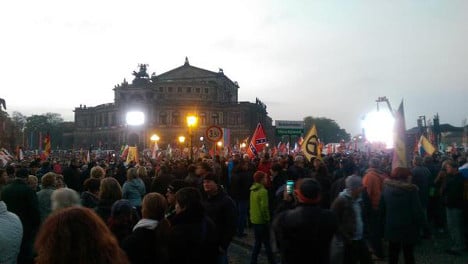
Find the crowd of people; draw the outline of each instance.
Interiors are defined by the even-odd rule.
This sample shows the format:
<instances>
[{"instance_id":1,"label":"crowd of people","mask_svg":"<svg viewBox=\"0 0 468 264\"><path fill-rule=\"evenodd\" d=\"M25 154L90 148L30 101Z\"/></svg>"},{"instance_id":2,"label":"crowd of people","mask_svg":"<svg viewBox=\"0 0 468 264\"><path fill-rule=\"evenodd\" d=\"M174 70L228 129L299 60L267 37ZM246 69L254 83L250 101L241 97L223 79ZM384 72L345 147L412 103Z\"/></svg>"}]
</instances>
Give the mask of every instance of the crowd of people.
<instances>
[{"instance_id":1,"label":"crowd of people","mask_svg":"<svg viewBox=\"0 0 468 264\"><path fill-rule=\"evenodd\" d=\"M269 263L344 263L371 263L376 259L387 259L389 263L398 263L401 251L406 264L415 263L414 249L420 239L432 239L434 232L448 232L452 246L446 249L448 254L460 255L467 249L468 199L468 164L466 154L414 157L410 168L397 167L392 169L391 158L384 154L369 155L357 152L350 154L335 154L309 160L300 154L270 156L268 152L254 158L239 153L224 157L216 156L199 158L192 163L185 159L158 159L127 163L117 160L97 160L87 163L73 158L62 160L51 157L47 160L32 159L12 164L0 169L0 263L229 263L229 247L235 236L242 238L246 236L246 228L253 229L254 241L249 263L256 263L263 245ZM292 183L293 188L288 188L288 182Z\"/></svg>"}]
</instances>

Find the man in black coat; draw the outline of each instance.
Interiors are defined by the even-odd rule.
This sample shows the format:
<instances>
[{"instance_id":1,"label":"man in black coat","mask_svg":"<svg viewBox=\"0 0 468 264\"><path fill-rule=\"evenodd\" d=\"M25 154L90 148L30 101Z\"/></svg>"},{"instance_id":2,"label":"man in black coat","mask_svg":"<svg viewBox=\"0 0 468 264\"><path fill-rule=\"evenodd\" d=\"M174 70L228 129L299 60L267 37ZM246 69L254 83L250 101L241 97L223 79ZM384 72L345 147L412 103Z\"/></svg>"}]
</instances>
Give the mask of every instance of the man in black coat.
<instances>
[{"instance_id":1,"label":"man in black coat","mask_svg":"<svg viewBox=\"0 0 468 264\"><path fill-rule=\"evenodd\" d=\"M33 243L40 224L40 215L38 201L35 191L28 186L26 182L29 172L26 168L21 168L16 171L16 179L5 187L1 193L2 199L5 203L9 211L17 215L21 220L23 227L23 237L20 250L18 257L18 263L33 263Z\"/></svg>"},{"instance_id":2,"label":"man in black coat","mask_svg":"<svg viewBox=\"0 0 468 264\"><path fill-rule=\"evenodd\" d=\"M79 193L81 193L84 181L81 180L81 174L78 168L78 162L74 159L73 158L70 162L69 167L63 170L64 181L68 188L70 188L78 192Z\"/></svg>"},{"instance_id":3,"label":"man in black coat","mask_svg":"<svg viewBox=\"0 0 468 264\"><path fill-rule=\"evenodd\" d=\"M320 208L320 185L315 179L307 178L297 182L294 192L298 202L295 208L281 212L274 218L273 225L273 229L275 233L278 246L281 256L281 263L285 264L294 263L309 263L326 264L330 263L330 246L332 238L337 228L337 218L335 214L329 210Z\"/></svg>"}]
</instances>

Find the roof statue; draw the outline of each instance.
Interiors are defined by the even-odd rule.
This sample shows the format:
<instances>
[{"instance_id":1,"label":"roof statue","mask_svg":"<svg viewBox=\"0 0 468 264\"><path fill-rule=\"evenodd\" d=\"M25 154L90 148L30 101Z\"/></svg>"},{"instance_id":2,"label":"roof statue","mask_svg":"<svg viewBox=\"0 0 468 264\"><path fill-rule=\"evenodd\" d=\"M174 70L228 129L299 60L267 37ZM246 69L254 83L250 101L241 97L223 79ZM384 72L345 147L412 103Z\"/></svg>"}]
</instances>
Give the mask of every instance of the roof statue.
<instances>
[{"instance_id":1,"label":"roof statue","mask_svg":"<svg viewBox=\"0 0 468 264\"><path fill-rule=\"evenodd\" d=\"M190 65L189 62L187 55L185 58L185 62L184 65Z\"/></svg>"},{"instance_id":2,"label":"roof statue","mask_svg":"<svg viewBox=\"0 0 468 264\"><path fill-rule=\"evenodd\" d=\"M138 72L134 71L133 72L132 74L136 77L134 79L132 82L132 84L137 85L143 85L149 82L149 76L147 72L147 68L148 64L139 64L139 70Z\"/></svg>"},{"instance_id":3,"label":"roof statue","mask_svg":"<svg viewBox=\"0 0 468 264\"><path fill-rule=\"evenodd\" d=\"M3 106L4 110L6 110L6 104L5 99L1 98L0 99L0 111L1 111Z\"/></svg>"}]
</instances>

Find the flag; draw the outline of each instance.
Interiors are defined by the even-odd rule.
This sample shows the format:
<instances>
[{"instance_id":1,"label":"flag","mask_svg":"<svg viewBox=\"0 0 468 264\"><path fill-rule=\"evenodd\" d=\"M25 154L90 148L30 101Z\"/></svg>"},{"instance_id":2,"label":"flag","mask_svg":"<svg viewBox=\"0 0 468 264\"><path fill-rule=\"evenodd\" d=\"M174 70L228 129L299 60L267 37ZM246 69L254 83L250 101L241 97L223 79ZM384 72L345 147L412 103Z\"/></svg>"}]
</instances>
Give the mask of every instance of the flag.
<instances>
[{"instance_id":1,"label":"flag","mask_svg":"<svg viewBox=\"0 0 468 264\"><path fill-rule=\"evenodd\" d=\"M126 159L128 155L129 146L127 145L125 145L121 151L121 155L120 156L122 160L126 160Z\"/></svg>"},{"instance_id":2,"label":"flag","mask_svg":"<svg viewBox=\"0 0 468 264\"><path fill-rule=\"evenodd\" d=\"M157 156L157 152L159 149L157 142L158 141L156 141L153 148L152 155L152 159L156 159Z\"/></svg>"},{"instance_id":3,"label":"flag","mask_svg":"<svg viewBox=\"0 0 468 264\"><path fill-rule=\"evenodd\" d=\"M24 158L24 154L22 149L23 148L18 146L17 149L17 159L18 161L22 161Z\"/></svg>"},{"instance_id":4,"label":"flag","mask_svg":"<svg viewBox=\"0 0 468 264\"><path fill-rule=\"evenodd\" d=\"M44 145L44 149L41 154L41 160L45 160L50 156L51 152L51 144L50 135L48 132L45 136L43 141Z\"/></svg>"},{"instance_id":5,"label":"flag","mask_svg":"<svg viewBox=\"0 0 468 264\"><path fill-rule=\"evenodd\" d=\"M298 138L298 142L297 142L300 147L303 143L304 141L304 139L302 136Z\"/></svg>"},{"instance_id":6,"label":"flag","mask_svg":"<svg viewBox=\"0 0 468 264\"><path fill-rule=\"evenodd\" d=\"M392 170L397 167L407 168L408 166L406 149L405 140L405 131L406 133L404 111L403 100L402 100L398 109L395 114L394 129L394 147L392 163Z\"/></svg>"},{"instance_id":7,"label":"flag","mask_svg":"<svg viewBox=\"0 0 468 264\"><path fill-rule=\"evenodd\" d=\"M267 142L266 135L262 126L261 123L258 123L251 140L247 150L247 154L248 154L250 158L252 158L262 151L264 147Z\"/></svg>"},{"instance_id":8,"label":"flag","mask_svg":"<svg viewBox=\"0 0 468 264\"><path fill-rule=\"evenodd\" d=\"M128 147L128 152L126 160L126 163L131 163L129 162L133 161L137 163L138 163L138 154L137 147Z\"/></svg>"},{"instance_id":9,"label":"flag","mask_svg":"<svg viewBox=\"0 0 468 264\"><path fill-rule=\"evenodd\" d=\"M418 146L419 146L419 152L420 156L431 155L435 152L435 148L424 135L421 135Z\"/></svg>"},{"instance_id":10,"label":"flag","mask_svg":"<svg viewBox=\"0 0 468 264\"><path fill-rule=\"evenodd\" d=\"M304 140L303 144L301 145L301 149L306 158L310 161L312 157L316 157L320 158L319 142L316 128L315 124L314 124L305 137Z\"/></svg>"}]
</instances>

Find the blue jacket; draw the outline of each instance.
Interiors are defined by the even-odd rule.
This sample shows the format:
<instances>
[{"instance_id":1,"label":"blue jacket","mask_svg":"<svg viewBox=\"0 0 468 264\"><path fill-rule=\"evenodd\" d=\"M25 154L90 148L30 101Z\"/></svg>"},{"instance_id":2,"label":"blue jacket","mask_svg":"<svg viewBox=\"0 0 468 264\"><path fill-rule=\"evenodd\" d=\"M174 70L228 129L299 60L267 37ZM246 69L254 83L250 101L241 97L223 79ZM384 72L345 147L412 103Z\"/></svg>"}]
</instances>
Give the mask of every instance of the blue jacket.
<instances>
[{"instance_id":1,"label":"blue jacket","mask_svg":"<svg viewBox=\"0 0 468 264\"><path fill-rule=\"evenodd\" d=\"M0 263L16 263L19 252L23 234L23 230L21 222L18 216L8 211L6 205L3 201L0 201Z\"/></svg>"},{"instance_id":2,"label":"blue jacket","mask_svg":"<svg viewBox=\"0 0 468 264\"><path fill-rule=\"evenodd\" d=\"M146 190L144 182L139 178L136 178L129 181L127 180L124 184L122 190L122 195L123 199L128 199L132 206L138 207L141 206L142 201L142 197L146 194Z\"/></svg>"}]
</instances>

